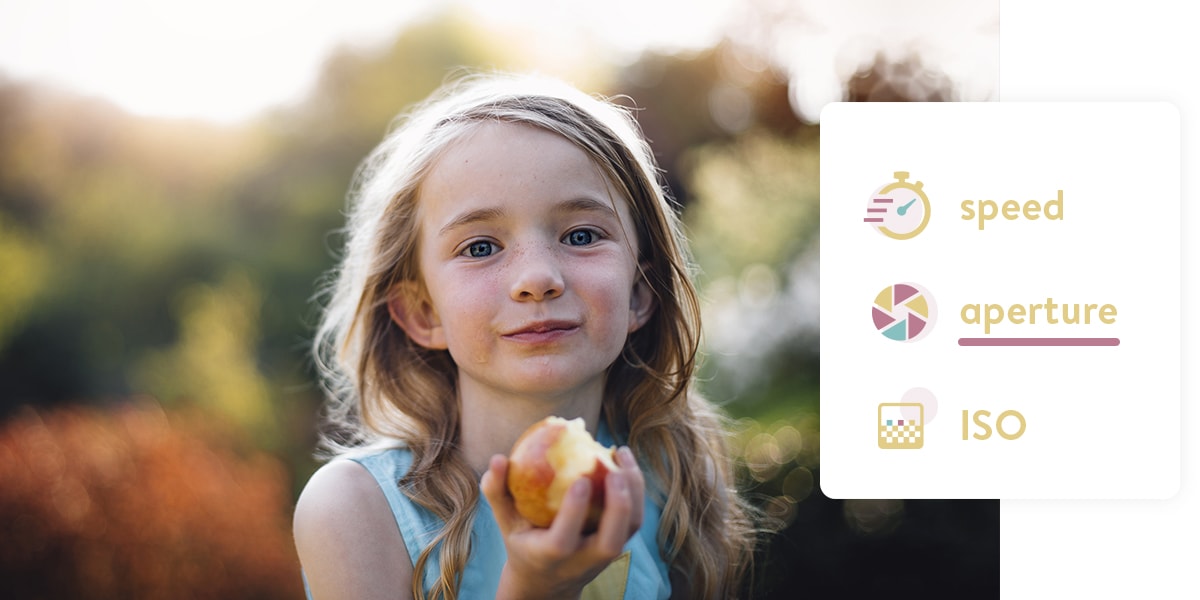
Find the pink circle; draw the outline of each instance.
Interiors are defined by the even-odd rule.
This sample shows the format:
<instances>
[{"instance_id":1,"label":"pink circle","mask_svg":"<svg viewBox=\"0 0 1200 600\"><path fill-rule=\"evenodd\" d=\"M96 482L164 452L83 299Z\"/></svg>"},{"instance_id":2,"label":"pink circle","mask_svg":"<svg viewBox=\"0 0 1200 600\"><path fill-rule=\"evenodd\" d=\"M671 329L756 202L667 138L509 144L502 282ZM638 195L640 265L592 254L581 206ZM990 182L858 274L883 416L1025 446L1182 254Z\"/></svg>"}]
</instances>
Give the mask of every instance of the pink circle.
<instances>
[{"instance_id":1,"label":"pink circle","mask_svg":"<svg viewBox=\"0 0 1200 600\"><path fill-rule=\"evenodd\" d=\"M913 388L904 393L901 399L902 403L917 403L923 405L924 417L923 425L932 422L937 413L938 402L935 396L926 388ZM906 419L911 419L915 421L921 418L920 410L915 407L906 407L901 407L901 412Z\"/></svg>"}]
</instances>

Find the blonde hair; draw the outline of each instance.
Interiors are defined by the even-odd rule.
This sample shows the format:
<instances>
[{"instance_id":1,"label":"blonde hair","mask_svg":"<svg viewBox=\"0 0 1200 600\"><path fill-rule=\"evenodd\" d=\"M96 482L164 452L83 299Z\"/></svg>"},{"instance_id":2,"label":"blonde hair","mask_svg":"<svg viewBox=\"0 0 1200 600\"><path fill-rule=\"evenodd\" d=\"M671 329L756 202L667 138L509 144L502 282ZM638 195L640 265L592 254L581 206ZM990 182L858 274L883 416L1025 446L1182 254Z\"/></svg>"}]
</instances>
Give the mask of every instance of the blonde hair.
<instances>
[{"instance_id":1,"label":"blonde hair","mask_svg":"<svg viewBox=\"0 0 1200 600\"><path fill-rule=\"evenodd\" d=\"M325 440L335 452L395 439L412 451L412 469L399 483L404 495L445 521L445 527L417 558L413 578L413 597L454 598L470 547L470 530L479 496L477 478L458 451L459 421L455 365L447 351L433 351L416 344L392 321L386 305L390 290L403 281L422 285L418 267L416 207L422 182L445 149L477 123L492 121L520 123L555 132L578 146L592 159L628 203L634 221L643 274L658 304L648 323L629 337L620 357L607 372L602 412L613 432L626 432L628 444L648 471L648 491L662 507L658 539L675 582L688 582L692 598L734 597L749 566L753 538L749 510L733 488L734 477L725 442L725 424L716 409L691 388L699 339L699 304L691 278L692 263L676 212L665 192L649 148L628 110L555 81L526 77L475 74L447 85L398 122L399 126L364 160L351 187L345 253L326 291L327 301L312 350L329 399L327 417L334 427ZM437 581L423 581L424 567L436 551L441 567Z\"/></svg>"}]
</instances>

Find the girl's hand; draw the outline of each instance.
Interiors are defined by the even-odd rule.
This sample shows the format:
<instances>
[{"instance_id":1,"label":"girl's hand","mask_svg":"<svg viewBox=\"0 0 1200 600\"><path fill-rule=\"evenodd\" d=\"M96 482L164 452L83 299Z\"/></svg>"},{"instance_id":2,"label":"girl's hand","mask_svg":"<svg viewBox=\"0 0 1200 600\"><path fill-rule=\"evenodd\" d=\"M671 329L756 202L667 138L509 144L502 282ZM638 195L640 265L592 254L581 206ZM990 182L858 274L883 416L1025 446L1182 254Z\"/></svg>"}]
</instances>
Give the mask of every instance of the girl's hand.
<instances>
[{"instance_id":1,"label":"girl's hand","mask_svg":"<svg viewBox=\"0 0 1200 600\"><path fill-rule=\"evenodd\" d=\"M616 453L619 470L608 474L605 481L605 503L598 530L590 535L582 535L592 483L585 479L578 480L570 488L557 515L549 528L536 528L518 514L506 486L508 459L501 455L493 456L481 482L482 493L487 498L505 541L507 558L501 577L497 598L573 598L613 560L620 555L626 542L639 530L643 519L644 479L630 450L624 446Z\"/></svg>"}]
</instances>

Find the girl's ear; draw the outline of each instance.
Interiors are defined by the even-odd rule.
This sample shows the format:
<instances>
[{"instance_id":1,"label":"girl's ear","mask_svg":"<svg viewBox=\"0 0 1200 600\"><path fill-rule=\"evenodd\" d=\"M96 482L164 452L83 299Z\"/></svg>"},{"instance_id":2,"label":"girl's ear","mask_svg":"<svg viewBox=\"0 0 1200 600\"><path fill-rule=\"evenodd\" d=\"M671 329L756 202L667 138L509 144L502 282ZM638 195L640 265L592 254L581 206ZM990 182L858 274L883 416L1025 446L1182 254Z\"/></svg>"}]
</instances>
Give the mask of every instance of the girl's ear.
<instances>
[{"instance_id":1,"label":"girl's ear","mask_svg":"<svg viewBox=\"0 0 1200 600\"><path fill-rule=\"evenodd\" d=\"M443 350L447 349L444 333L439 317L425 294L414 281L406 281L395 285L389 293L387 305L391 318L414 342L423 347L434 350Z\"/></svg>"},{"instance_id":2,"label":"girl's ear","mask_svg":"<svg viewBox=\"0 0 1200 600\"><path fill-rule=\"evenodd\" d=\"M642 269L634 283L630 300L630 324L629 333L635 332L647 323L657 307L653 291L645 278L645 268L644 264Z\"/></svg>"}]
</instances>

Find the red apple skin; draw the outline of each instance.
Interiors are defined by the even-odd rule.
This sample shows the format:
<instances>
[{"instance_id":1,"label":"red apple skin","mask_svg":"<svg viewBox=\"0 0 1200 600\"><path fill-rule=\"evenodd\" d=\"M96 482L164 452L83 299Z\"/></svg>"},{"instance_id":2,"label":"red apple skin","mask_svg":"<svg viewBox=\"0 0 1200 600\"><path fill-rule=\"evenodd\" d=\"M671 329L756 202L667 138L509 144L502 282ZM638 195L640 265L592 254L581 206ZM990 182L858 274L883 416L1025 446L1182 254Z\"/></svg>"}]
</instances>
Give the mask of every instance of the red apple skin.
<instances>
[{"instance_id":1,"label":"red apple skin","mask_svg":"<svg viewBox=\"0 0 1200 600\"><path fill-rule=\"evenodd\" d=\"M551 417L534 424L522 434L515 444L509 458L507 485L518 513L535 526L544 528L550 526L557 514L557 507L561 506L563 493L569 488L569 484L560 486L561 492L554 494L550 488L556 477L555 466L547 459L552 447L562 441L567 431L566 422ZM581 475L591 481L591 494L583 532L590 533L597 529L604 506L605 481L609 468L596 456L593 469ZM615 463L615 452L611 449L604 449L608 459ZM586 457L573 457L581 460Z\"/></svg>"},{"instance_id":2,"label":"red apple skin","mask_svg":"<svg viewBox=\"0 0 1200 600\"><path fill-rule=\"evenodd\" d=\"M554 468L545 457L550 447L562 437L565 432L565 426L541 421L525 431L515 444L509 458L507 484L517 510L524 518L537 527L549 527L556 513L548 504L548 493L555 476Z\"/></svg>"}]
</instances>

